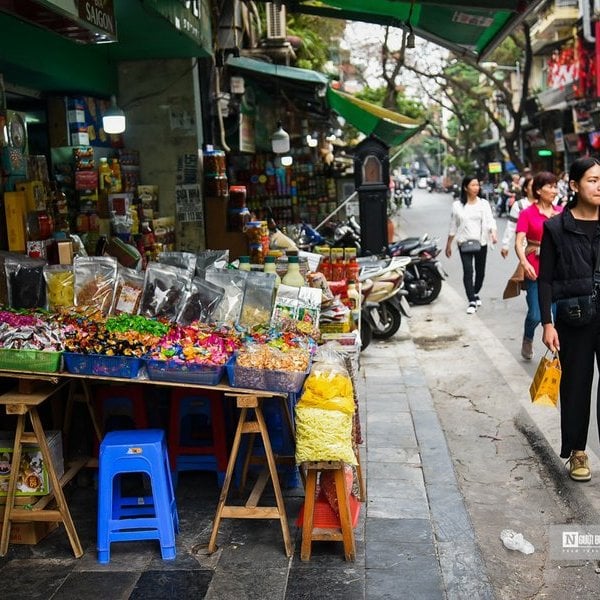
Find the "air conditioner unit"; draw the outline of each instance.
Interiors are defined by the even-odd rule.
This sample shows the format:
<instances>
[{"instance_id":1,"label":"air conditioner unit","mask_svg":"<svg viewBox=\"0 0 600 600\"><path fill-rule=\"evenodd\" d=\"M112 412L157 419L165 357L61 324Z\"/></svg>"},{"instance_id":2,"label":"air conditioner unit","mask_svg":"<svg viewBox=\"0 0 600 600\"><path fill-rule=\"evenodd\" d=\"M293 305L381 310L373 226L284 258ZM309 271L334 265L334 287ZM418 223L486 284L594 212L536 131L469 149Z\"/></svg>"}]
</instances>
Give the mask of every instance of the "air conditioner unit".
<instances>
[{"instance_id":1,"label":"air conditioner unit","mask_svg":"<svg viewBox=\"0 0 600 600\"><path fill-rule=\"evenodd\" d=\"M285 39L286 35L286 7L278 2L265 2L266 12L266 17L267 39Z\"/></svg>"}]
</instances>

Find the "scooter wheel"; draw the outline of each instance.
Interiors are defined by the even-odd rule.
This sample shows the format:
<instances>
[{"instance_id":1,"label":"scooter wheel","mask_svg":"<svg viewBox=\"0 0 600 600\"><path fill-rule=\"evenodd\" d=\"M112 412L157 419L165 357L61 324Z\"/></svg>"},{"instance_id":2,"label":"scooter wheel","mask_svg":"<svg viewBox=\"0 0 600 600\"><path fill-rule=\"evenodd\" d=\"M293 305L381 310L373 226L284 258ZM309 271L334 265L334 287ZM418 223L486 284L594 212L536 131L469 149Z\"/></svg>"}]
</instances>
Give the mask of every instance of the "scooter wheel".
<instances>
[{"instance_id":1,"label":"scooter wheel","mask_svg":"<svg viewBox=\"0 0 600 600\"><path fill-rule=\"evenodd\" d=\"M425 305L430 303L437 298L441 290L442 284L442 280L438 272L432 268L421 265L420 272L421 285L415 286L415 291L409 289L408 301L415 305Z\"/></svg>"},{"instance_id":2,"label":"scooter wheel","mask_svg":"<svg viewBox=\"0 0 600 600\"><path fill-rule=\"evenodd\" d=\"M362 320L360 328L361 346L361 352L367 348L371 342L373 338L373 331L371 326L366 320Z\"/></svg>"},{"instance_id":3,"label":"scooter wheel","mask_svg":"<svg viewBox=\"0 0 600 600\"><path fill-rule=\"evenodd\" d=\"M383 302L378 305L376 309L378 313L380 328L373 328L373 337L377 339L389 339L398 331L401 325L401 313L395 306L388 302Z\"/></svg>"}]
</instances>

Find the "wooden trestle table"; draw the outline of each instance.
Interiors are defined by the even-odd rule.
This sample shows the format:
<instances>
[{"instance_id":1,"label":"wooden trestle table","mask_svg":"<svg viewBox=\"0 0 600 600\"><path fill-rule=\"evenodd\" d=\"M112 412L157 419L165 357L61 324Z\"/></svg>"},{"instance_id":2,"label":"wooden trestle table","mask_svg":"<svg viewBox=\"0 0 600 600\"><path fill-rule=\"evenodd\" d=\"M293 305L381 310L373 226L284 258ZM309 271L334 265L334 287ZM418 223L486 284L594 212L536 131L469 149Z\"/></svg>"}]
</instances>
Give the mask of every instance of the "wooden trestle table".
<instances>
[{"instance_id":1,"label":"wooden trestle table","mask_svg":"<svg viewBox=\"0 0 600 600\"><path fill-rule=\"evenodd\" d=\"M226 397L234 398L240 411L224 481L218 502L208 548L210 554L216 550L219 525L223 518L254 519L279 519L286 553L289 558L293 552L285 507L277 470L277 458L273 452L262 408L262 402L277 400L282 404L290 435L293 435L293 426L287 394L283 393L232 387L226 384L204 385L158 381L140 377L132 379L94 375L78 375L65 372L49 373L37 373L29 371L0 370L0 377L16 379L16 387L0 396L0 405L5 406L7 415L17 415L17 421L9 482L0 540L0 556L5 556L8 550L11 522L40 521L64 523L75 557L82 557L83 551L62 488L85 466L94 465L89 459L83 458L70 465L62 477L58 478L38 412L38 407L68 385L69 387L63 426L65 437L69 433L73 403L79 397L87 406L96 435L101 439L102 433L92 405L92 383L129 383L173 387L183 387L193 390L214 390L223 392ZM252 442L257 433L262 437L267 467L258 478L244 506L228 505L227 501L243 434L250 434ZM26 509L15 506L16 486L23 443L34 443L39 445L52 487L51 492ZM276 500L276 506L257 506L270 477ZM33 431L26 431L28 416ZM76 392L78 383L83 394Z\"/></svg>"}]
</instances>

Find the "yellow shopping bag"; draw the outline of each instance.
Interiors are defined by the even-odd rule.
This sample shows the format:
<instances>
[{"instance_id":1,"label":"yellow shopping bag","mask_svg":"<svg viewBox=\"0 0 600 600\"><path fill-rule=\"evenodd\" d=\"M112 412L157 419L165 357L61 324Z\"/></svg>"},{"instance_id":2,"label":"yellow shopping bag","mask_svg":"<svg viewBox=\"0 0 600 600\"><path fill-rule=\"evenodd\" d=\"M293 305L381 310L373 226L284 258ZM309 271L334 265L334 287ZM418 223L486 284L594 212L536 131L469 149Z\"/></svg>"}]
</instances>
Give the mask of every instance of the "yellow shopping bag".
<instances>
[{"instance_id":1,"label":"yellow shopping bag","mask_svg":"<svg viewBox=\"0 0 600 600\"><path fill-rule=\"evenodd\" d=\"M561 367L559 358L557 353L553 353L552 358L547 358L548 352L541 358L529 390L532 402L538 404L556 407L558 402L561 374Z\"/></svg>"}]
</instances>

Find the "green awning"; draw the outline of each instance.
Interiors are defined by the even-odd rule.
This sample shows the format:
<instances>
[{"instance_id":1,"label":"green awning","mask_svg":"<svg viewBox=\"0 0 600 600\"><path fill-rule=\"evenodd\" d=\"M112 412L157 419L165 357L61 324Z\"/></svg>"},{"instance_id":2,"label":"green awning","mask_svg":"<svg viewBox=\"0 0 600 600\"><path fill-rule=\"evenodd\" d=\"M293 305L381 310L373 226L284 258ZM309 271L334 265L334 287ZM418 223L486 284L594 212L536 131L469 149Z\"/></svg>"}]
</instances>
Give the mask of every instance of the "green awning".
<instances>
[{"instance_id":1,"label":"green awning","mask_svg":"<svg viewBox=\"0 0 600 600\"><path fill-rule=\"evenodd\" d=\"M349 94L328 88L327 93L327 99L330 107L360 131L368 135L373 134L391 147L398 146L423 129L426 123L411 118L357 98Z\"/></svg>"},{"instance_id":2,"label":"green awning","mask_svg":"<svg viewBox=\"0 0 600 600\"><path fill-rule=\"evenodd\" d=\"M118 41L114 43L94 44L78 43L53 31L20 19L12 13L0 9L0 69L5 81L44 92L63 93L75 93L96 96L109 96L118 90L118 65L119 61L205 57L212 56L209 0L201 0L198 4L200 8L200 15L192 20L183 4L164 0L114 0L114 6Z\"/></svg>"},{"instance_id":3,"label":"green awning","mask_svg":"<svg viewBox=\"0 0 600 600\"><path fill-rule=\"evenodd\" d=\"M404 28L411 27L416 35L445 47L460 56L465 56L478 60L485 58L529 14L544 0L475 0L471 2L451 0L432 0L423 2L391 0L285 0L289 11L354 21L359 21Z\"/></svg>"},{"instance_id":4,"label":"green awning","mask_svg":"<svg viewBox=\"0 0 600 600\"><path fill-rule=\"evenodd\" d=\"M275 64L242 56L238 57L230 56L227 60L227 65L234 68L252 72L253 74L270 78L277 77L292 80L296 82L310 83L324 88L328 85L328 80L326 76L318 72L311 70Z\"/></svg>"}]
</instances>

